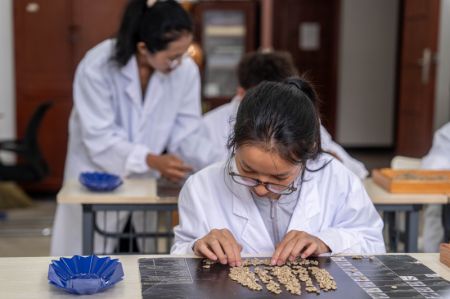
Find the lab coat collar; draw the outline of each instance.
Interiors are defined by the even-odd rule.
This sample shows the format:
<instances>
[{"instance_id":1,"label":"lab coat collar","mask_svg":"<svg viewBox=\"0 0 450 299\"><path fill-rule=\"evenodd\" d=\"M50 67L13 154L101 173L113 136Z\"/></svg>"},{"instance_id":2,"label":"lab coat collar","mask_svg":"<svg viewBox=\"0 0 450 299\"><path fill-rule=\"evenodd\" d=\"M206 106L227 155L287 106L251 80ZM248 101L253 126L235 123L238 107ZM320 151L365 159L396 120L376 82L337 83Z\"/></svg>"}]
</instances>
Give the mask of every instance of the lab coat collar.
<instances>
[{"instance_id":1,"label":"lab coat collar","mask_svg":"<svg viewBox=\"0 0 450 299\"><path fill-rule=\"evenodd\" d=\"M317 185L312 181L306 179L299 185L300 197L292 215L287 231L295 230L300 231L304 231L308 233L313 233L310 223L312 218L320 213L320 202L319 193L317 189ZM308 173L304 176L307 177ZM299 182L300 184L300 177Z\"/></svg>"},{"instance_id":2,"label":"lab coat collar","mask_svg":"<svg viewBox=\"0 0 450 299\"><path fill-rule=\"evenodd\" d=\"M228 172L228 163L235 168L234 156L225 166L224 172L225 176L225 182L227 186L233 194L232 208L233 214L245 219L246 221L242 231L241 238L247 246L256 252L273 252L276 247L267 248L268 240L272 240L266 228L258 209L254 202L249 189L245 186L240 185L234 182ZM301 177L296 180L299 187L300 197L292 215L287 231L293 230L304 231L309 233L313 233L310 224L311 218L319 214L320 210L320 204L319 193L316 184L307 180L302 183L300 188ZM310 176L306 173L305 177Z\"/></svg>"},{"instance_id":3,"label":"lab coat collar","mask_svg":"<svg viewBox=\"0 0 450 299\"><path fill-rule=\"evenodd\" d=\"M125 89L126 93L128 97L138 108L142 106L142 95L139 77L138 67L136 57L132 56L124 67L121 68L121 73L124 77L128 79L128 83Z\"/></svg>"},{"instance_id":4,"label":"lab coat collar","mask_svg":"<svg viewBox=\"0 0 450 299\"><path fill-rule=\"evenodd\" d=\"M261 252L274 252L274 246L267 247L267 240L272 240L266 228L258 209L251 196L250 191L246 186L240 185L234 182L228 172L228 163L234 163L234 158L230 158L232 160L225 164L224 174L225 176L225 183L233 195L232 204L232 210L233 214L246 220L241 232L241 239L249 249L250 248L254 253Z\"/></svg>"}]
</instances>

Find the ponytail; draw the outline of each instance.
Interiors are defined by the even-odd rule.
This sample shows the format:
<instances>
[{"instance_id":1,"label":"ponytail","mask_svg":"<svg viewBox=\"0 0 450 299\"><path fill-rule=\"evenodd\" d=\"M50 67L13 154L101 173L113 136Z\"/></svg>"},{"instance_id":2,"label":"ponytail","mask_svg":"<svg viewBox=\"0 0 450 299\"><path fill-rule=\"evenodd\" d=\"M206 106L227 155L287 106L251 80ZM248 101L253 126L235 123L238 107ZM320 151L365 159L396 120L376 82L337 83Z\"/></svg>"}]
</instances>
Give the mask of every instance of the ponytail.
<instances>
[{"instance_id":1,"label":"ponytail","mask_svg":"<svg viewBox=\"0 0 450 299\"><path fill-rule=\"evenodd\" d=\"M179 3L173 0L159 1L137 0L130 0L124 12L116 39L115 53L112 58L121 66L126 65L129 60L136 52L136 46L138 42L144 42L148 50L153 53L166 49L169 43L176 40L186 33L192 33L193 29L192 22L187 12L183 9Z\"/></svg>"}]
</instances>

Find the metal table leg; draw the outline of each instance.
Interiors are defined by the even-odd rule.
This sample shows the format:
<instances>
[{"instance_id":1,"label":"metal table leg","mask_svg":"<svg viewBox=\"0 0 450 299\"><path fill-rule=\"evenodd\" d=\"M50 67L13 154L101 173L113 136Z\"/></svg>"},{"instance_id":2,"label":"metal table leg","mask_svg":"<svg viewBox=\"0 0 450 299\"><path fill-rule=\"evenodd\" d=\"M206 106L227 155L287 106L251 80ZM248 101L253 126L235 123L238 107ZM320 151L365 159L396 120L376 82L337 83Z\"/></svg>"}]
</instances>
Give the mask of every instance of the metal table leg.
<instances>
[{"instance_id":1,"label":"metal table leg","mask_svg":"<svg viewBox=\"0 0 450 299\"><path fill-rule=\"evenodd\" d=\"M411 253L418 252L418 232L419 216L419 212L418 210L414 210L412 211L406 212L406 233L405 248L405 252L409 252Z\"/></svg>"},{"instance_id":2,"label":"metal table leg","mask_svg":"<svg viewBox=\"0 0 450 299\"><path fill-rule=\"evenodd\" d=\"M82 226L83 239L82 242L82 254L85 255L89 255L93 254L93 250L94 228L94 223L95 219L94 212L92 208L92 205L88 204L83 204L82 206L83 212L82 221L83 219Z\"/></svg>"},{"instance_id":3,"label":"metal table leg","mask_svg":"<svg viewBox=\"0 0 450 299\"><path fill-rule=\"evenodd\" d=\"M406 228L405 252L418 252L418 244L417 246L418 238L419 213L423 205L417 204L403 205L397 204L393 205L383 204L376 204L375 206L377 210L385 212L406 212Z\"/></svg>"}]
</instances>

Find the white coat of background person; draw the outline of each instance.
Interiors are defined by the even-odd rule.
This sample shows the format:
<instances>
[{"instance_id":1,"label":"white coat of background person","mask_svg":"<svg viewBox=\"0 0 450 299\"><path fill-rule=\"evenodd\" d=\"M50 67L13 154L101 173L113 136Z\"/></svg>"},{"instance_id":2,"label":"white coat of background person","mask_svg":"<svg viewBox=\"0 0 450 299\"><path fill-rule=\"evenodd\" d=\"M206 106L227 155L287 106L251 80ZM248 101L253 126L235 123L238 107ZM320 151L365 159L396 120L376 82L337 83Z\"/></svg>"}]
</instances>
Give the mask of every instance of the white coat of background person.
<instances>
[{"instance_id":1,"label":"white coat of background person","mask_svg":"<svg viewBox=\"0 0 450 299\"><path fill-rule=\"evenodd\" d=\"M320 122L318 114L313 104L315 94L309 84L299 79L289 79L282 82L264 82L248 91L239 108L229 146L234 150L229 160L220 162L206 168L190 177L182 189L179 199L180 224L175 228L175 241L170 254L187 254L192 253L235 266L239 266L241 252L247 254L272 254L271 264L283 264L288 258L292 260L298 256L305 258L311 255L349 253L373 254L385 252L382 230L383 224L360 180L335 159L321 151L318 141L320 137Z\"/></svg>"},{"instance_id":2,"label":"white coat of background person","mask_svg":"<svg viewBox=\"0 0 450 299\"><path fill-rule=\"evenodd\" d=\"M442 170L450 170L450 122L449 122L436 131L433 138L432 147L425 157L422 158L421 164L421 168L425 169ZM424 214L424 228L423 232L424 242L424 252L439 252L439 246L442 241L443 243L444 231L442 221L442 205L435 205L427 205Z\"/></svg>"},{"instance_id":3,"label":"white coat of background person","mask_svg":"<svg viewBox=\"0 0 450 299\"><path fill-rule=\"evenodd\" d=\"M229 155L229 151L227 147L228 138L232 130L237 111L240 103L247 90L263 81L280 81L298 74L292 61L292 57L287 52L274 51L276 52L254 52L246 54L241 60L237 70L239 86L236 94L231 101L206 113L203 117L203 128L205 136L212 142L221 153L219 160L225 160ZM368 172L363 163L350 156L340 145L333 141L331 136L322 124L321 127L321 145L323 150L332 154L336 157L348 168L361 179L368 177Z\"/></svg>"},{"instance_id":4,"label":"white coat of background person","mask_svg":"<svg viewBox=\"0 0 450 299\"><path fill-rule=\"evenodd\" d=\"M185 53L192 40L192 25L189 16L176 1L159 1L150 7L145 0L132 0L127 7L117 39L106 40L88 52L77 68L74 84L74 104L69 123L69 141L64 180L77 179L82 171L105 171L125 177L155 177L160 174L173 180L183 179L193 166L196 170L209 163L208 159L214 155L198 133L201 121L200 92L200 83L198 67ZM74 204L58 204L54 225L51 252L52 256L81 254L81 206ZM108 213L108 227L102 227L104 214L98 216L98 225L110 232L122 229L128 213L120 213L119 224L115 221L116 213ZM143 214L133 213L133 224L136 230L143 230ZM111 252L116 244L115 240L107 239L105 252ZM153 230L156 225L155 214L147 213L151 219L147 223ZM101 239L96 235L94 249L104 245ZM128 40L132 37L137 36L137 40Z\"/></svg>"}]
</instances>

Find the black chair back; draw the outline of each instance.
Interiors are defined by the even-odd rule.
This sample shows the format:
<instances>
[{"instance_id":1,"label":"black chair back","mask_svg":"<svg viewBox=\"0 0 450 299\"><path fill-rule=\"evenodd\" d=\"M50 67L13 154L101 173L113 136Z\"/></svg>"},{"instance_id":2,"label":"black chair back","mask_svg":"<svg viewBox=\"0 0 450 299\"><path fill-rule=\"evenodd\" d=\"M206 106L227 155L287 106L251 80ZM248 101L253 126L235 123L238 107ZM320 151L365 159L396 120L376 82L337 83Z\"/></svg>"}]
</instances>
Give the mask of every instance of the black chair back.
<instances>
[{"instance_id":1,"label":"black chair back","mask_svg":"<svg viewBox=\"0 0 450 299\"><path fill-rule=\"evenodd\" d=\"M25 151L23 157L30 165L32 170L37 178L43 178L49 174L49 170L48 165L43 156L39 146L38 139L38 134L44 117L49 108L53 105L52 101L48 101L39 105L34 113L31 118L27 125L24 137L22 141Z\"/></svg>"}]
</instances>

